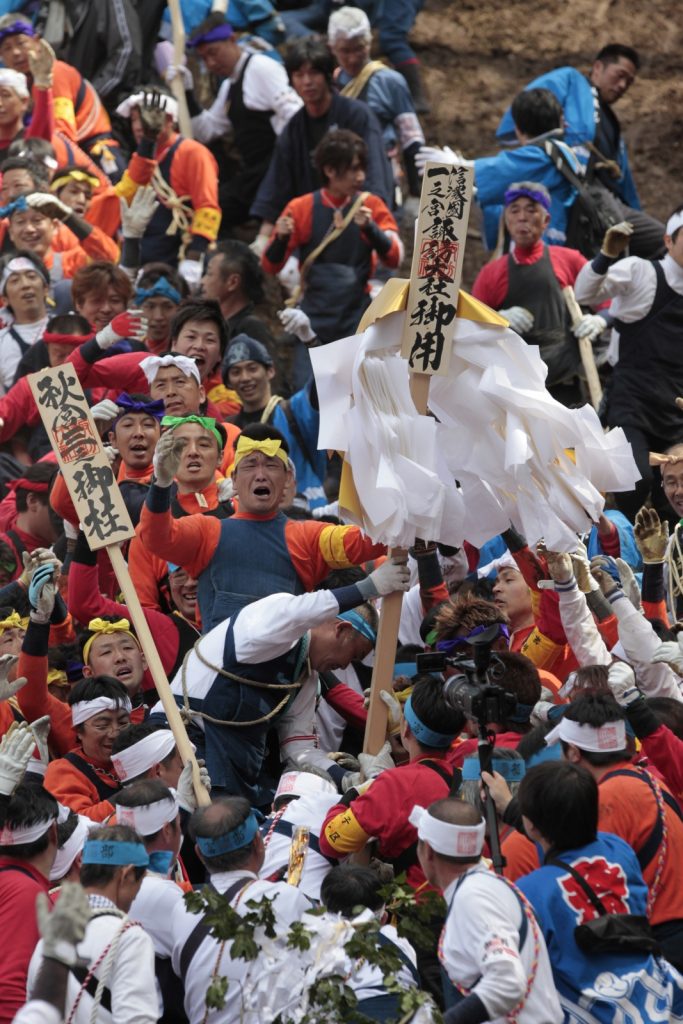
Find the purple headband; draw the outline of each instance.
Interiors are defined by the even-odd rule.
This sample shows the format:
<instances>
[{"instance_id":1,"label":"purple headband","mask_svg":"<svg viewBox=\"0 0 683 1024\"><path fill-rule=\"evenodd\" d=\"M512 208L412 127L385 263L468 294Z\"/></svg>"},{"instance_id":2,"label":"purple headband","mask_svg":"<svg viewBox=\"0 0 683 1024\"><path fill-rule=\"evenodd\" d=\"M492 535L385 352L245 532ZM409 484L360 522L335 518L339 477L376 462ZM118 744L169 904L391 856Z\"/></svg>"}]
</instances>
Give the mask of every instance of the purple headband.
<instances>
[{"instance_id":1,"label":"purple headband","mask_svg":"<svg viewBox=\"0 0 683 1024\"><path fill-rule=\"evenodd\" d=\"M164 414L164 404L162 400L139 401L132 399L125 391L117 396L115 403L122 411L113 423L116 424L121 417L130 413L144 413L153 417L160 421Z\"/></svg>"},{"instance_id":2,"label":"purple headband","mask_svg":"<svg viewBox=\"0 0 683 1024\"><path fill-rule=\"evenodd\" d=\"M465 644L469 641L491 627L487 625L480 625L471 630L466 636L454 638L450 640L438 641L436 645L436 650L442 652L448 653L457 647ZM501 622L498 626L498 637L502 637L508 642L510 636L508 627Z\"/></svg>"},{"instance_id":3,"label":"purple headband","mask_svg":"<svg viewBox=\"0 0 683 1024\"><path fill-rule=\"evenodd\" d=\"M520 197L527 197L543 206L546 211L550 213L550 198L543 192L525 188L511 188L506 191L504 195L505 207Z\"/></svg>"},{"instance_id":4,"label":"purple headband","mask_svg":"<svg viewBox=\"0 0 683 1024\"><path fill-rule=\"evenodd\" d=\"M0 29L0 44L6 38L10 36L21 34L31 37L35 37L35 32L32 25L20 20L17 20Z\"/></svg>"},{"instance_id":5,"label":"purple headband","mask_svg":"<svg viewBox=\"0 0 683 1024\"><path fill-rule=\"evenodd\" d=\"M204 33L193 38L187 43L188 48L195 48L200 45L231 38L234 33L232 26L227 21L225 23L218 25Z\"/></svg>"}]
</instances>

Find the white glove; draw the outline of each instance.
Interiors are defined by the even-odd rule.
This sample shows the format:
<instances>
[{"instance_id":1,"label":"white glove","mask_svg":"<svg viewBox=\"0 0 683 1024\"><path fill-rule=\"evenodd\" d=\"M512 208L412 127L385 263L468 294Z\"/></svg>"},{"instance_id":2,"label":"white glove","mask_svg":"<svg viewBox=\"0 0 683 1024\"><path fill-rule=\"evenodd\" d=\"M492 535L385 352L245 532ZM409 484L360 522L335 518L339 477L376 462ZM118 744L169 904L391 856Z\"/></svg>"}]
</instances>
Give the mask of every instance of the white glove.
<instances>
[{"instance_id":1,"label":"white glove","mask_svg":"<svg viewBox=\"0 0 683 1024\"><path fill-rule=\"evenodd\" d=\"M608 684L613 695L620 705L624 706L624 699L626 694L629 694L629 702L633 701L633 696L632 692L635 688L637 694L635 675L631 666L622 661L613 661L609 667L608 672Z\"/></svg>"},{"instance_id":2,"label":"white glove","mask_svg":"<svg viewBox=\"0 0 683 1024\"><path fill-rule=\"evenodd\" d=\"M473 166L473 161L466 160L462 155L446 146L444 147L438 147L422 146L417 152L415 156L415 163L418 174L423 175L426 162L433 162L441 164L469 166Z\"/></svg>"},{"instance_id":3,"label":"white glove","mask_svg":"<svg viewBox=\"0 0 683 1024\"><path fill-rule=\"evenodd\" d=\"M625 560L621 558L617 558L616 563L620 579L624 593L638 611L642 611L641 592L636 578L631 568Z\"/></svg>"},{"instance_id":4,"label":"white glove","mask_svg":"<svg viewBox=\"0 0 683 1024\"><path fill-rule=\"evenodd\" d=\"M364 781L375 778L384 771L395 767L391 752L390 743L386 741L379 752L375 755L360 753L359 757L361 776Z\"/></svg>"},{"instance_id":5,"label":"white glove","mask_svg":"<svg viewBox=\"0 0 683 1024\"><path fill-rule=\"evenodd\" d=\"M98 346L105 351L118 342L126 338L142 342L146 337L148 329L148 322L139 309L130 309L115 316L110 323L99 331L95 336L95 340Z\"/></svg>"},{"instance_id":6,"label":"white glove","mask_svg":"<svg viewBox=\"0 0 683 1024\"><path fill-rule=\"evenodd\" d=\"M34 737L36 746L37 746L41 762L47 766L50 760L50 757L47 740L51 726L51 720L49 715L46 715L30 723L30 729Z\"/></svg>"},{"instance_id":7,"label":"white glove","mask_svg":"<svg viewBox=\"0 0 683 1024\"><path fill-rule=\"evenodd\" d=\"M548 715L551 708L555 707L552 701L540 700L534 706L530 715L530 722L532 726L536 726L548 723Z\"/></svg>"},{"instance_id":8,"label":"white glove","mask_svg":"<svg viewBox=\"0 0 683 1024\"><path fill-rule=\"evenodd\" d=\"M270 234L263 233L259 233L249 247L259 259L267 247L269 242Z\"/></svg>"},{"instance_id":9,"label":"white glove","mask_svg":"<svg viewBox=\"0 0 683 1024\"><path fill-rule=\"evenodd\" d=\"M180 806L187 811L192 812L197 809L197 802L192 779L192 765L189 761L184 767L179 777L177 788L177 796ZM201 782L209 793L211 789L211 780L203 760L198 760L199 771Z\"/></svg>"},{"instance_id":10,"label":"white glove","mask_svg":"<svg viewBox=\"0 0 683 1024\"><path fill-rule=\"evenodd\" d=\"M234 498L234 486L231 478L227 477L220 481L217 486L217 496L219 502L224 502Z\"/></svg>"},{"instance_id":11,"label":"white glove","mask_svg":"<svg viewBox=\"0 0 683 1024\"><path fill-rule=\"evenodd\" d=\"M528 309L518 306L514 306L506 309L502 309L498 311L500 315L509 321L510 327L515 333L522 335L532 329L534 324L534 316Z\"/></svg>"},{"instance_id":12,"label":"white glove","mask_svg":"<svg viewBox=\"0 0 683 1024\"><path fill-rule=\"evenodd\" d=\"M18 663L18 656L8 654L0 656L0 702L8 700L16 694L27 682L26 677L20 677L11 682L8 678L11 671Z\"/></svg>"},{"instance_id":13,"label":"white glove","mask_svg":"<svg viewBox=\"0 0 683 1024\"><path fill-rule=\"evenodd\" d=\"M203 275L203 266L201 260L183 259L178 266L178 272L185 280L188 286L192 292L196 291Z\"/></svg>"},{"instance_id":14,"label":"white glove","mask_svg":"<svg viewBox=\"0 0 683 1024\"><path fill-rule=\"evenodd\" d=\"M65 882L61 885L59 898L53 906L45 893L39 893L36 902L36 912L39 930L43 940L43 956L60 962L69 968L82 964L76 948L83 939L91 914L90 904L86 892L78 883Z\"/></svg>"},{"instance_id":15,"label":"white glove","mask_svg":"<svg viewBox=\"0 0 683 1024\"><path fill-rule=\"evenodd\" d=\"M175 77L181 76L183 87L185 91L191 91L193 88L193 76L191 71L183 64L178 66L174 64L169 64L165 71L163 76L169 86Z\"/></svg>"},{"instance_id":16,"label":"white glove","mask_svg":"<svg viewBox=\"0 0 683 1024\"><path fill-rule=\"evenodd\" d=\"M69 520L65 519L63 522L63 528L65 536L67 540L77 540L79 533L79 527L73 525Z\"/></svg>"},{"instance_id":17,"label":"white glove","mask_svg":"<svg viewBox=\"0 0 683 1024\"><path fill-rule=\"evenodd\" d=\"M151 184L143 187L138 188L129 205L124 198L120 198L122 234L124 238L137 239L142 238L151 220L159 206L155 191Z\"/></svg>"},{"instance_id":18,"label":"white glove","mask_svg":"<svg viewBox=\"0 0 683 1024\"><path fill-rule=\"evenodd\" d=\"M26 722L12 725L0 742L0 795L11 796L22 781L35 746L35 739Z\"/></svg>"},{"instance_id":19,"label":"white glove","mask_svg":"<svg viewBox=\"0 0 683 1024\"><path fill-rule=\"evenodd\" d=\"M607 328L607 322L604 317L598 314L585 314L577 324L572 327L572 332L577 339L586 338L591 342L595 341L599 336Z\"/></svg>"},{"instance_id":20,"label":"white glove","mask_svg":"<svg viewBox=\"0 0 683 1024\"><path fill-rule=\"evenodd\" d=\"M298 339L304 343L308 343L316 339L316 335L311 326L311 321L304 311L298 308L285 308L277 312L278 318L287 332L295 335Z\"/></svg>"},{"instance_id":21,"label":"white glove","mask_svg":"<svg viewBox=\"0 0 683 1024\"><path fill-rule=\"evenodd\" d=\"M410 588L410 570L407 564L407 554L404 560L394 561L394 557L388 558L376 569L370 574L368 578L375 588L377 595L384 596L398 591L407 592Z\"/></svg>"},{"instance_id":22,"label":"white glove","mask_svg":"<svg viewBox=\"0 0 683 1024\"><path fill-rule=\"evenodd\" d=\"M664 663L669 665L677 675L683 676L683 633L679 633L677 641L663 641L650 660L654 663Z\"/></svg>"},{"instance_id":23,"label":"white glove","mask_svg":"<svg viewBox=\"0 0 683 1024\"><path fill-rule=\"evenodd\" d=\"M119 450L114 446L112 445L103 445L103 450L111 466L113 466L120 454Z\"/></svg>"},{"instance_id":24,"label":"white glove","mask_svg":"<svg viewBox=\"0 0 683 1024\"><path fill-rule=\"evenodd\" d=\"M156 484L161 487L169 487L173 481L178 469L186 442L184 438L176 436L174 431L169 430L162 434L157 443L153 457L153 466Z\"/></svg>"},{"instance_id":25,"label":"white glove","mask_svg":"<svg viewBox=\"0 0 683 1024\"><path fill-rule=\"evenodd\" d=\"M402 708L400 703L392 692L385 690L380 690L379 697L382 702L386 705L388 714L387 725L387 734L391 737L399 734L403 718Z\"/></svg>"},{"instance_id":26,"label":"white glove","mask_svg":"<svg viewBox=\"0 0 683 1024\"><path fill-rule=\"evenodd\" d=\"M121 411L120 407L111 399L104 399L91 407L91 413L94 419L104 423L112 421L118 416Z\"/></svg>"},{"instance_id":27,"label":"white glove","mask_svg":"<svg viewBox=\"0 0 683 1024\"><path fill-rule=\"evenodd\" d=\"M40 193L31 193L25 197L27 206L38 211L48 217L58 219L62 222L74 213L70 207L56 196L50 194Z\"/></svg>"}]
</instances>

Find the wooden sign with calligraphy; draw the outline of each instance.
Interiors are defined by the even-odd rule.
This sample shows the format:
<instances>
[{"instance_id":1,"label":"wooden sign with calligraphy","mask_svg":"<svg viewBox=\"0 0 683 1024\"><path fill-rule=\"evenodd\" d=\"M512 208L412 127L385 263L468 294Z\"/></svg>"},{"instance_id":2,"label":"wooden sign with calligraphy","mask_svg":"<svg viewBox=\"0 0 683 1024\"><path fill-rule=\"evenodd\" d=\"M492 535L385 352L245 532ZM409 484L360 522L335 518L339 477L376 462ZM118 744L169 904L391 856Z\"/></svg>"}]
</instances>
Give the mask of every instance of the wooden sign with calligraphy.
<instances>
[{"instance_id":1,"label":"wooden sign with calligraphy","mask_svg":"<svg viewBox=\"0 0 683 1024\"><path fill-rule=\"evenodd\" d=\"M474 172L472 168L439 164L428 162L425 168L413 259L405 329L402 340L401 356L408 361L411 372L430 375L448 373L452 348L450 327L455 321L473 188Z\"/></svg>"},{"instance_id":2,"label":"wooden sign with calligraphy","mask_svg":"<svg viewBox=\"0 0 683 1024\"><path fill-rule=\"evenodd\" d=\"M131 539L135 532L112 469L105 452L81 385L74 369L68 364L42 370L29 376L29 384L76 510L77 515L91 551Z\"/></svg>"}]
</instances>

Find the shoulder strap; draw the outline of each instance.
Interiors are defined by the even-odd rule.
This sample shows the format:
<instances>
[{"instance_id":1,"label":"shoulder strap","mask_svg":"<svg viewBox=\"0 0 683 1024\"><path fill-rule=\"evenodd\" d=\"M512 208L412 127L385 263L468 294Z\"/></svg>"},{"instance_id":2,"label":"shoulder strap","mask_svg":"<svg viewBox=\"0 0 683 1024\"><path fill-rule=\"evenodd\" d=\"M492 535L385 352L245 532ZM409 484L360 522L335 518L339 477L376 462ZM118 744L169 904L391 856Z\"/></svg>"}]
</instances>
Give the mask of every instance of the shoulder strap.
<instances>
[{"instance_id":1,"label":"shoulder strap","mask_svg":"<svg viewBox=\"0 0 683 1024\"><path fill-rule=\"evenodd\" d=\"M282 397L278 395L272 395L265 407L261 416L260 421L262 423L268 423L269 420L276 407L284 401Z\"/></svg>"},{"instance_id":2,"label":"shoulder strap","mask_svg":"<svg viewBox=\"0 0 683 1024\"><path fill-rule=\"evenodd\" d=\"M5 531L5 535L10 539L15 549L15 553L18 555L19 566L21 566L22 557L21 557L26 549L24 545L15 530L10 528Z\"/></svg>"},{"instance_id":3,"label":"shoulder strap","mask_svg":"<svg viewBox=\"0 0 683 1024\"><path fill-rule=\"evenodd\" d=\"M409 971L417 987L420 987L420 979L417 969L403 950L390 938L379 931L377 935L378 941L380 945L390 949L398 955L402 963Z\"/></svg>"},{"instance_id":4,"label":"shoulder strap","mask_svg":"<svg viewBox=\"0 0 683 1024\"><path fill-rule=\"evenodd\" d=\"M279 819L272 827L272 831L291 839L293 836L295 826L290 822ZM328 857L321 851L318 837L311 832L309 835L309 847L326 860L332 866L337 866L338 859Z\"/></svg>"},{"instance_id":5,"label":"shoulder strap","mask_svg":"<svg viewBox=\"0 0 683 1024\"><path fill-rule=\"evenodd\" d=\"M110 800L119 790L109 786L100 779L90 764L78 755L73 752L69 752L63 758L68 761L90 781L94 785L101 800Z\"/></svg>"},{"instance_id":6,"label":"shoulder strap","mask_svg":"<svg viewBox=\"0 0 683 1024\"><path fill-rule=\"evenodd\" d=\"M455 768L449 773L448 769L440 762L429 759L419 762L428 767L443 779L449 787L449 795L452 796L456 794L460 788L462 780L462 773L459 768Z\"/></svg>"},{"instance_id":7,"label":"shoulder strap","mask_svg":"<svg viewBox=\"0 0 683 1024\"><path fill-rule=\"evenodd\" d=\"M24 340L16 330L13 324L8 331L19 347L22 355L26 353L32 346Z\"/></svg>"},{"instance_id":8,"label":"shoulder strap","mask_svg":"<svg viewBox=\"0 0 683 1024\"><path fill-rule=\"evenodd\" d=\"M0 872L8 872L13 871L21 873L25 875L31 879L35 881L35 879L31 872L27 869L21 866L17 865L5 865L0 867Z\"/></svg>"},{"instance_id":9,"label":"shoulder strap","mask_svg":"<svg viewBox=\"0 0 683 1024\"><path fill-rule=\"evenodd\" d=\"M185 984L187 972L195 955L205 938L210 937L211 929L206 924L203 915L184 944L180 957L179 968L180 979ZM249 879L246 875L239 879L223 894L225 899L230 902Z\"/></svg>"},{"instance_id":10,"label":"shoulder strap","mask_svg":"<svg viewBox=\"0 0 683 1024\"><path fill-rule=\"evenodd\" d=\"M648 785L654 796L657 808L657 818L650 834L640 850L635 851L642 873L647 868L659 849L664 835L665 822L661 812L656 789L647 771L642 773L629 769L617 769L603 776L603 781L608 778L620 776L634 778ZM683 816L674 798L660 787L659 791L664 802L681 820Z\"/></svg>"},{"instance_id":11,"label":"shoulder strap","mask_svg":"<svg viewBox=\"0 0 683 1024\"><path fill-rule=\"evenodd\" d=\"M365 65L357 76L349 81L340 91L340 95L353 99L358 99L372 76L377 72L381 70L386 70L387 66L380 61L372 60Z\"/></svg>"},{"instance_id":12,"label":"shoulder strap","mask_svg":"<svg viewBox=\"0 0 683 1024\"><path fill-rule=\"evenodd\" d=\"M93 975L88 967L78 966L74 966L70 968L70 973L75 977L82 989L86 991L95 1000L99 982L98 978ZM112 1011L111 992L108 986L104 985L102 989L99 1005L103 1007L110 1015Z\"/></svg>"},{"instance_id":13,"label":"shoulder strap","mask_svg":"<svg viewBox=\"0 0 683 1024\"><path fill-rule=\"evenodd\" d=\"M604 905L597 895L585 879L573 866L566 862L556 858L545 859L545 865L550 865L557 866L567 871L575 880L583 890L600 916L606 915L607 911Z\"/></svg>"}]
</instances>

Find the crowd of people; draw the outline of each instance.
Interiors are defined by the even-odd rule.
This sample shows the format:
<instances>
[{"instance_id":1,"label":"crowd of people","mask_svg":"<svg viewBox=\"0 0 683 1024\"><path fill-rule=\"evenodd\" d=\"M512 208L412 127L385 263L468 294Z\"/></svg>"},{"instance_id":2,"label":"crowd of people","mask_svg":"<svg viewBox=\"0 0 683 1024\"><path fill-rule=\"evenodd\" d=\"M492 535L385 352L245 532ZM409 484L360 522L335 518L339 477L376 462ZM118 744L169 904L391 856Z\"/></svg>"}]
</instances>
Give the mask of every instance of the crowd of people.
<instances>
[{"instance_id":1,"label":"crowd of people","mask_svg":"<svg viewBox=\"0 0 683 1024\"><path fill-rule=\"evenodd\" d=\"M589 68L555 67L521 88L499 121L500 153L472 160L424 134L430 99L409 36L422 0L230 1L226 15L204 0L182 0L187 50L180 60L165 2L109 0L105 3L0 3L0 801L0 1024L276 1024L351 1021L554 1024L683 1022L683 642L678 617L683 608L683 358L683 204L664 223L642 210L615 107L637 80L641 59L631 46L610 41ZM573 409L596 399L589 380L602 383L601 423L624 430L641 477L633 491L605 495L603 512L567 554L521 534L519 522L477 546L418 536L410 550L387 549L346 518L339 497L346 470L339 453L318 448L321 406L310 351L350 337L386 280L406 270L426 162L471 166L486 256L472 292L541 355L551 399ZM31 375L58 366L78 377L135 534L121 547L132 591L122 587L106 549L94 550L31 387ZM384 597L403 594L391 690L370 688ZM379 752L364 742L375 714L388 722ZM154 685L160 671L170 682L170 708Z\"/></svg>"}]
</instances>

